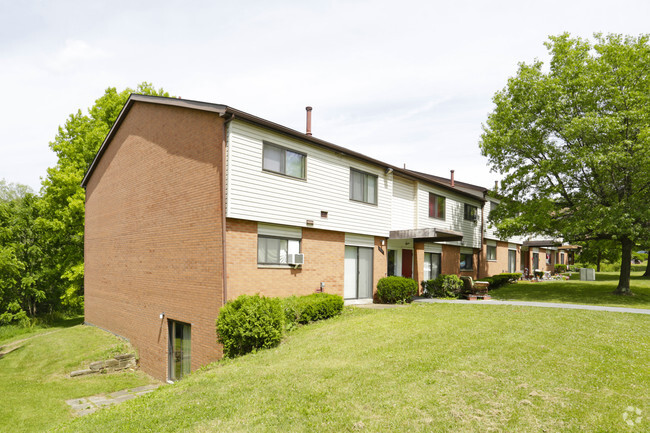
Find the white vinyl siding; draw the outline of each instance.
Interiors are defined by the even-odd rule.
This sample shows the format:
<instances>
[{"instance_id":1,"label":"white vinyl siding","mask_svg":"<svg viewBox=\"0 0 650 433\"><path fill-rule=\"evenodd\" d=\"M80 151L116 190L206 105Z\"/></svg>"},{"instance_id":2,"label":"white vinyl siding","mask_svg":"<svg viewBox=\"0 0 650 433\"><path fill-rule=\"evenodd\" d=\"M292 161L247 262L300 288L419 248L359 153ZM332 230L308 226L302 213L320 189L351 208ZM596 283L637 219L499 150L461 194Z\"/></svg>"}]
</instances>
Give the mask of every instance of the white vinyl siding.
<instances>
[{"instance_id":1,"label":"white vinyl siding","mask_svg":"<svg viewBox=\"0 0 650 433\"><path fill-rule=\"evenodd\" d=\"M391 230L406 230L416 228L416 223L415 219L416 213L416 186L414 182L402 178L398 176L393 176L392 210L391 219Z\"/></svg>"},{"instance_id":2,"label":"white vinyl siding","mask_svg":"<svg viewBox=\"0 0 650 433\"><path fill-rule=\"evenodd\" d=\"M307 220L314 221L313 228L380 236L388 236L391 218L392 175L386 175L384 167L374 165L321 148L315 145L261 128L240 120L235 119L229 123L227 150L227 217L293 226L307 227ZM287 149L306 155L306 180L298 180L262 170L263 146L264 140ZM354 169L377 176L377 205L370 206L366 203L350 200L350 169ZM327 212L328 218L321 218L321 211Z\"/></svg>"},{"instance_id":3,"label":"white vinyl siding","mask_svg":"<svg viewBox=\"0 0 650 433\"><path fill-rule=\"evenodd\" d=\"M456 245L473 248L481 248L481 202L477 200L457 194L452 191L444 190L425 183L419 183L417 204L417 228L438 228L444 230L451 230L463 233L463 240L459 242L442 242L447 244ZM445 218L443 219L429 217L429 193L445 197ZM464 220L464 206L465 202L477 207L477 223Z\"/></svg>"}]
</instances>

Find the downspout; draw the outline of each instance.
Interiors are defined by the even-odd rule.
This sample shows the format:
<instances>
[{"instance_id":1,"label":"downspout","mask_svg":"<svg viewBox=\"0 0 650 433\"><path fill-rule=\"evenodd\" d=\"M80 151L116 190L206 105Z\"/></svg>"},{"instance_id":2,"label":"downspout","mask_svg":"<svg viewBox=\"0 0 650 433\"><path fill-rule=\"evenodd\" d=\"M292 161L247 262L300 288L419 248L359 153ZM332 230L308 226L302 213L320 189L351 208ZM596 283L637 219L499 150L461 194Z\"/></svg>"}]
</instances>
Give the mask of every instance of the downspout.
<instances>
[{"instance_id":1,"label":"downspout","mask_svg":"<svg viewBox=\"0 0 650 433\"><path fill-rule=\"evenodd\" d=\"M226 199L226 190L227 186L226 179L226 171L227 167L226 160L227 154L226 150L227 142L227 127L230 121L234 119L235 115L233 114L223 122L221 154L221 190L222 216L221 221L222 249L222 268L223 304L227 303L227 249L226 210L227 206Z\"/></svg>"}]
</instances>

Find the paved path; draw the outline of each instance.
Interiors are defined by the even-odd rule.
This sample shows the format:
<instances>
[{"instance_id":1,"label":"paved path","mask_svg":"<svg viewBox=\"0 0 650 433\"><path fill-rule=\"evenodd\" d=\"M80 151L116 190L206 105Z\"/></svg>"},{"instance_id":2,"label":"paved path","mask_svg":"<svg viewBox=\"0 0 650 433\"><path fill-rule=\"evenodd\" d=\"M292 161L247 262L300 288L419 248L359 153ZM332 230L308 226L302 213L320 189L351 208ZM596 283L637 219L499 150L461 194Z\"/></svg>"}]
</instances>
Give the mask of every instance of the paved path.
<instances>
[{"instance_id":1,"label":"paved path","mask_svg":"<svg viewBox=\"0 0 650 433\"><path fill-rule=\"evenodd\" d=\"M457 300L427 299L428 298L416 298L413 302L426 303L455 303L479 305L511 305L518 306L539 307L552 308L573 309L599 311L642 314L650 315L650 309L646 309L619 307L600 306L562 303L538 302L516 301L484 300L479 301Z\"/></svg>"},{"instance_id":2,"label":"paved path","mask_svg":"<svg viewBox=\"0 0 650 433\"><path fill-rule=\"evenodd\" d=\"M68 400L66 402L71 408L76 416L83 416L94 412L101 408L123 402L151 392L162 385L160 384L152 384L130 389L119 391L106 395L102 394L88 397Z\"/></svg>"}]
</instances>

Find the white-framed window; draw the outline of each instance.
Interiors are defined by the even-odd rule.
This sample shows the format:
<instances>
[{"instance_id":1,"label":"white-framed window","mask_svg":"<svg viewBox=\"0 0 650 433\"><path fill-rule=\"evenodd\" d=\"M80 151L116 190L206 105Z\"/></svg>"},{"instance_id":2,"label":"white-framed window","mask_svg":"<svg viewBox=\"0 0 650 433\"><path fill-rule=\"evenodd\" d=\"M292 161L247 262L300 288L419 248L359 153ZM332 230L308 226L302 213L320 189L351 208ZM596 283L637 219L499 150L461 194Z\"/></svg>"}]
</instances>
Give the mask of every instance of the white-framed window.
<instances>
[{"instance_id":1,"label":"white-framed window","mask_svg":"<svg viewBox=\"0 0 650 433\"><path fill-rule=\"evenodd\" d=\"M441 219L445 219L445 197L433 193L429 193L429 217Z\"/></svg>"},{"instance_id":2,"label":"white-framed window","mask_svg":"<svg viewBox=\"0 0 650 433\"><path fill-rule=\"evenodd\" d=\"M265 265L287 264L287 260L288 254L295 254L300 253L300 239L291 239L262 235L258 235L258 264Z\"/></svg>"},{"instance_id":3,"label":"white-framed window","mask_svg":"<svg viewBox=\"0 0 650 433\"><path fill-rule=\"evenodd\" d=\"M350 199L353 200L373 204L377 204L377 192L378 176L351 168L350 171Z\"/></svg>"},{"instance_id":4,"label":"white-framed window","mask_svg":"<svg viewBox=\"0 0 650 433\"><path fill-rule=\"evenodd\" d=\"M460 256L460 270L463 271L469 271L473 270L473 254L471 253L461 253Z\"/></svg>"},{"instance_id":5,"label":"white-framed window","mask_svg":"<svg viewBox=\"0 0 650 433\"><path fill-rule=\"evenodd\" d=\"M477 207L466 203L464 205L464 219L469 221L476 222L477 220Z\"/></svg>"},{"instance_id":6,"label":"white-framed window","mask_svg":"<svg viewBox=\"0 0 650 433\"><path fill-rule=\"evenodd\" d=\"M490 261L496 261L497 259L497 247L494 245L487 245L487 260Z\"/></svg>"},{"instance_id":7,"label":"white-framed window","mask_svg":"<svg viewBox=\"0 0 650 433\"><path fill-rule=\"evenodd\" d=\"M265 141L263 144L263 170L301 179L305 179L305 173L306 155Z\"/></svg>"},{"instance_id":8,"label":"white-framed window","mask_svg":"<svg viewBox=\"0 0 650 433\"><path fill-rule=\"evenodd\" d=\"M428 253L424 252L424 281L437 278L440 272L441 260L441 253Z\"/></svg>"}]
</instances>

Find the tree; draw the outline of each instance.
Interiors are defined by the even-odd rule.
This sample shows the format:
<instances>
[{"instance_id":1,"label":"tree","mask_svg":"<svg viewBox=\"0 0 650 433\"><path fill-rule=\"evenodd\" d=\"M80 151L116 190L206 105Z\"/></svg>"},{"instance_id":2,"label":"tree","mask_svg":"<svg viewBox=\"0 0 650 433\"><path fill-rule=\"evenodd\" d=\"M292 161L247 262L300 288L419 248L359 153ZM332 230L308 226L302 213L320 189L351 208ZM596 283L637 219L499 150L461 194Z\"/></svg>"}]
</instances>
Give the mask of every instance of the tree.
<instances>
[{"instance_id":1,"label":"tree","mask_svg":"<svg viewBox=\"0 0 650 433\"><path fill-rule=\"evenodd\" d=\"M531 64L520 63L517 75L509 79L506 87L494 95L495 110L488 116L480 142L481 153L488 158L492 169L504 175L501 205L492 217L503 235L531 233L562 237L568 241L610 239L621 244L622 264L616 294L630 294L631 251L635 244L645 238L650 230L650 183L647 178L650 171L650 48L647 35L636 37L594 34L595 43L564 34L550 37L546 44L551 58L549 68L545 70L542 62L537 60Z\"/></svg>"},{"instance_id":2,"label":"tree","mask_svg":"<svg viewBox=\"0 0 650 433\"><path fill-rule=\"evenodd\" d=\"M58 156L57 166L48 169L46 178L42 182L38 224L45 232L44 247L48 252L44 260L44 271L40 278L48 282L50 301L60 303L59 308L69 308L78 309L82 307L83 277L83 258L85 202L85 191L80 185L86 171L131 93L161 96L170 96L162 89L155 89L151 84L143 82L134 90L128 88L119 92L113 87L106 89L104 95L95 101L95 105L88 110L88 114L84 115L80 110L70 116L58 132L50 147Z\"/></svg>"},{"instance_id":3,"label":"tree","mask_svg":"<svg viewBox=\"0 0 650 433\"><path fill-rule=\"evenodd\" d=\"M580 243L583 247L579 254L578 260L582 263L596 265L596 271L600 273L601 267L601 261L607 261L613 263L620 260L621 252L620 246L618 242L610 240L593 240Z\"/></svg>"}]
</instances>

